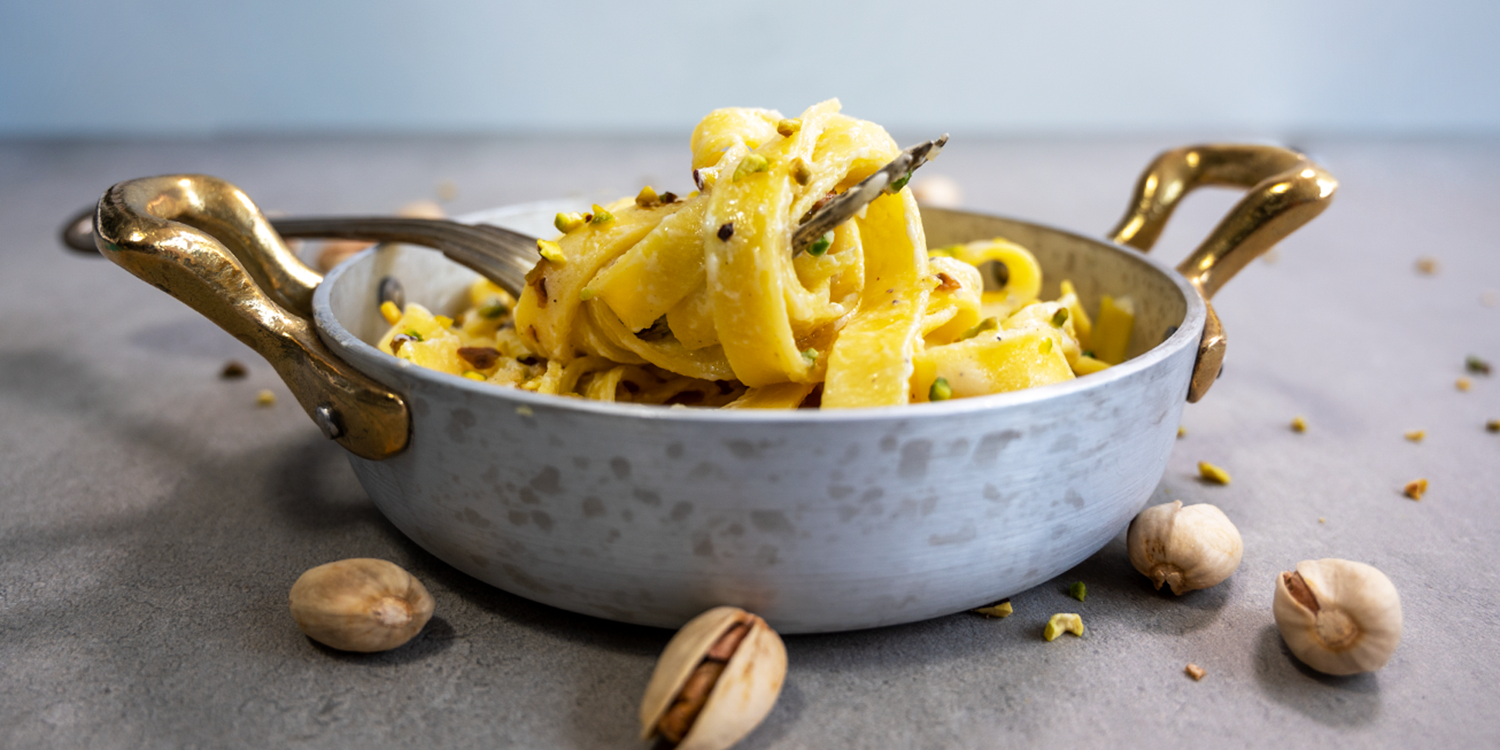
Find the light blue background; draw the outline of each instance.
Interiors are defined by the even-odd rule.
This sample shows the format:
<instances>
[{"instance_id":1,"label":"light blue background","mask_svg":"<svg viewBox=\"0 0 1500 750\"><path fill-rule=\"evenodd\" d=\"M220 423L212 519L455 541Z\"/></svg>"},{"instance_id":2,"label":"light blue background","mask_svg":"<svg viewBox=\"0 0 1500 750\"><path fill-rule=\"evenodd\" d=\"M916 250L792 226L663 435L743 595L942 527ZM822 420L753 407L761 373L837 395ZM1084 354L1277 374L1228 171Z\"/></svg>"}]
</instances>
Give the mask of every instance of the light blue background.
<instances>
[{"instance_id":1,"label":"light blue background","mask_svg":"<svg viewBox=\"0 0 1500 750\"><path fill-rule=\"evenodd\" d=\"M711 108L728 105L768 106L791 114L822 98L840 96L847 111L899 130L1008 134L1202 133L1291 137L1301 134L1480 134L1500 131L1500 2L1247 0L1235 3L1080 0L1050 2L804 3L784 0L732 5L673 0L534 2L356 0L219 3L206 0L0 0L0 136L115 135L197 136L228 132L681 133Z\"/></svg>"}]
</instances>

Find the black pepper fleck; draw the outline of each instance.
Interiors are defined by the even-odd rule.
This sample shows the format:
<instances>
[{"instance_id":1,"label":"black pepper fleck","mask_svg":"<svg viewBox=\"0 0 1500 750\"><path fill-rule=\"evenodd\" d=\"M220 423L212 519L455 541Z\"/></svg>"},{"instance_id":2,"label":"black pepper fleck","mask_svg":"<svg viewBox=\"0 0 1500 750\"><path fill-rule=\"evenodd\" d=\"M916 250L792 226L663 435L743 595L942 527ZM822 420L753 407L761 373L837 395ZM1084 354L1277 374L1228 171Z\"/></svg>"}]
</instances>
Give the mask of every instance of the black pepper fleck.
<instances>
[{"instance_id":1,"label":"black pepper fleck","mask_svg":"<svg viewBox=\"0 0 1500 750\"><path fill-rule=\"evenodd\" d=\"M727 222L720 226L717 232L717 236L719 240L727 242L734 234L734 227L732 222Z\"/></svg>"}]
</instances>

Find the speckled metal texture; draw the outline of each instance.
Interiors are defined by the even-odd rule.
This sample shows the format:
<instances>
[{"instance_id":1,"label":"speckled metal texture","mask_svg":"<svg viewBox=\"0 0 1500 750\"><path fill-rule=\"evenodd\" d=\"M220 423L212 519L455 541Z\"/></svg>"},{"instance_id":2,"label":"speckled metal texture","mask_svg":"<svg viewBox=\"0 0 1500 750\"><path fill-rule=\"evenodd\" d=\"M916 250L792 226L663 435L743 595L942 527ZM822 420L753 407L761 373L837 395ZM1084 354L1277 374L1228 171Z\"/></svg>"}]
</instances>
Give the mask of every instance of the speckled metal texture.
<instances>
[{"instance_id":1,"label":"speckled metal texture","mask_svg":"<svg viewBox=\"0 0 1500 750\"><path fill-rule=\"evenodd\" d=\"M1076 565L1116 536L1153 493L1173 445L1205 312L1200 298L1172 270L1132 250L1043 227L962 212L932 212L925 221L931 244L1004 235L1030 246L1043 264L1047 295L1070 277L1091 307L1102 292L1137 300L1134 358L1104 373L1027 391L934 404L852 411L732 412L589 402L499 388L419 368L370 347L380 330L376 287L387 274L401 279L410 301L451 312L474 275L431 251L399 246L370 251L330 273L313 300L319 333L340 356L405 396L413 414L410 448L379 463L350 456L358 478L383 513L409 537L451 565L504 590L564 609L625 622L673 628L714 605L734 604L759 613L783 633L841 631L917 621L981 605L1026 590ZM487 218L526 230L543 208Z\"/></svg>"}]
</instances>

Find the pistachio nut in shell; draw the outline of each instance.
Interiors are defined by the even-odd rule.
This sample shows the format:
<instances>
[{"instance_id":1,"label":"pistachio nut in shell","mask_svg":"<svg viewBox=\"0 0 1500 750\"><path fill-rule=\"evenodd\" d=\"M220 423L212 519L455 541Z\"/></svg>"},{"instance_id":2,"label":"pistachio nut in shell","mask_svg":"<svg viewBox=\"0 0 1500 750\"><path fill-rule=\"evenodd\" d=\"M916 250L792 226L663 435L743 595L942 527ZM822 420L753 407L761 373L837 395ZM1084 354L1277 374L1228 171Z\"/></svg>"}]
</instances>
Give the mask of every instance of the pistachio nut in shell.
<instances>
[{"instance_id":1,"label":"pistachio nut in shell","mask_svg":"<svg viewBox=\"0 0 1500 750\"><path fill-rule=\"evenodd\" d=\"M1367 564L1338 559L1300 561L1295 570L1280 573L1277 578L1273 610L1278 629L1293 654L1311 668L1330 675L1347 675L1376 670L1386 664L1399 643L1402 631L1402 614L1399 596L1392 582L1379 570Z\"/></svg>"},{"instance_id":2,"label":"pistachio nut in shell","mask_svg":"<svg viewBox=\"0 0 1500 750\"><path fill-rule=\"evenodd\" d=\"M1221 510L1211 504L1198 504L1184 507L1180 500L1145 509L1132 520L1127 533L1128 555L1134 567L1152 580L1158 590L1166 583L1175 594L1211 587L1227 579L1238 567L1242 559L1243 543L1238 530Z\"/></svg>"},{"instance_id":3,"label":"pistachio nut in shell","mask_svg":"<svg viewBox=\"0 0 1500 750\"><path fill-rule=\"evenodd\" d=\"M682 627L667 645L649 682L641 706L642 740L662 734L675 743L678 750L722 750L733 745L755 728L772 709L784 682L787 664L785 648L778 634L758 616L735 607L723 606L702 613Z\"/></svg>"},{"instance_id":4,"label":"pistachio nut in shell","mask_svg":"<svg viewBox=\"0 0 1500 750\"><path fill-rule=\"evenodd\" d=\"M303 573L292 587L289 596L291 612L302 632L323 644L346 651L373 652L396 648L414 637L425 625L433 613L434 601L421 582L397 565L380 559L353 558L317 566Z\"/></svg>"}]
</instances>

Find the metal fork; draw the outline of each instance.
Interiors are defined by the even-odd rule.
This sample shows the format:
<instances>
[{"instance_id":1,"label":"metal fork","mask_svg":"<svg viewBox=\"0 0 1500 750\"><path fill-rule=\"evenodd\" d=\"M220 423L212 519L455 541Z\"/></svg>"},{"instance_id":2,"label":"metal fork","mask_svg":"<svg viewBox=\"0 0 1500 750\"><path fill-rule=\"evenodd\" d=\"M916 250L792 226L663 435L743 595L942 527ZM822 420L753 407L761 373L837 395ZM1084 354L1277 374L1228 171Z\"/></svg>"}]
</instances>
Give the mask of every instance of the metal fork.
<instances>
[{"instance_id":1,"label":"metal fork","mask_svg":"<svg viewBox=\"0 0 1500 750\"><path fill-rule=\"evenodd\" d=\"M525 287L525 274L534 266L537 256L536 237L491 225L462 223L444 219L353 217L270 218L271 224L283 238L343 239L420 245L438 250L450 259L472 269L516 295ZM848 220L889 188L900 189L915 170L938 155L949 138L945 133L940 138L913 146L864 180L807 215L793 233L792 252L796 256L836 226ZM86 252L96 252L93 240L93 208L70 219L62 228L62 240L67 247Z\"/></svg>"}]
</instances>

